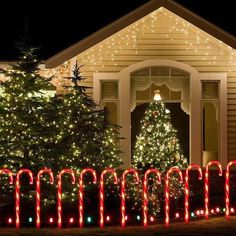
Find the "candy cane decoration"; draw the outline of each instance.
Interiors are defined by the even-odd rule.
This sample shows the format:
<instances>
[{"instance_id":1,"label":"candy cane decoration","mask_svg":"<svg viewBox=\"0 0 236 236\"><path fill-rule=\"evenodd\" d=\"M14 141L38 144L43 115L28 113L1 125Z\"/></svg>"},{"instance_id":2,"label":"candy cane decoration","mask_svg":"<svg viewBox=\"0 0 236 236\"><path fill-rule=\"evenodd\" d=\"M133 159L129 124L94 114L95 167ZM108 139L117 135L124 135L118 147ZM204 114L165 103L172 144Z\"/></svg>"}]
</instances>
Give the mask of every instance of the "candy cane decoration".
<instances>
[{"instance_id":1,"label":"candy cane decoration","mask_svg":"<svg viewBox=\"0 0 236 236\"><path fill-rule=\"evenodd\" d=\"M73 170L69 169L64 169L62 170L61 170L58 176L58 181L57 186L58 184L57 199L57 206L58 222L58 227L61 228L62 224L62 176L65 174L70 174L72 178L72 184L75 184L76 180L75 178L75 174Z\"/></svg>"},{"instance_id":2,"label":"candy cane decoration","mask_svg":"<svg viewBox=\"0 0 236 236\"><path fill-rule=\"evenodd\" d=\"M41 206L40 201L41 203L41 197L40 178L42 174L48 174L50 178L50 183L52 184L54 183L54 179L53 172L49 169L45 168L41 170L40 170L37 175L36 180L36 227L39 228L40 228L40 224L41 224L40 220L41 210Z\"/></svg>"},{"instance_id":3,"label":"candy cane decoration","mask_svg":"<svg viewBox=\"0 0 236 236\"><path fill-rule=\"evenodd\" d=\"M8 174L9 176L9 184L13 184L14 180L13 182L13 172L8 169L4 168L5 169L0 169L0 175L4 174Z\"/></svg>"},{"instance_id":4,"label":"candy cane decoration","mask_svg":"<svg viewBox=\"0 0 236 236\"><path fill-rule=\"evenodd\" d=\"M149 169L145 172L143 184L143 223L145 227L147 227L147 223L148 207L148 178L151 173L152 173L157 175L157 183L160 184L161 184L161 173L156 169L153 168Z\"/></svg>"},{"instance_id":5,"label":"candy cane decoration","mask_svg":"<svg viewBox=\"0 0 236 236\"><path fill-rule=\"evenodd\" d=\"M83 217L84 206L83 208L84 201L83 199L84 197L84 188L83 184L84 176L86 173L91 173L93 178L93 183L95 184L97 181L97 176L95 170L94 170L90 168L85 168L85 170L84 168L80 174L79 183L79 223L80 227L83 227L84 222Z\"/></svg>"},{"instance_id":6,"label":"candy cane decoration","mask_svg":"<svg viewBox=\"0 0 236 236\"><path fill-rule=\"evenodd\" d=\"M213 161L209 162L206 166L205 175L205 218L208 219L209 213L209 169L212 165L216 165L219 169L219 176L222 176L222 172L223 173L221 164L217 161Z\"/></svg>"},{"instance_id":7,"label":"candy cane decoration","mask_svg":"<svg viewBox=\"0 0 236 236\"><path fill-rule=\"evenodd\" d=\"M202 180L202 170L199 165L193 164L191 166L190 164L186 170L185 181L185 222L188 223L189 223L189 191L190 193L189 188L189 174L190 170L195 169L197 169L199 173L199 180Z\"/></svg>"},{"instance_id":8,"label":"candy cane decoration","mask_svg":"<svg viewBox=\"0 0 236 236\"><path fill-rule=\"evenodd\" d=\"M169 194L170 188L169 179L170 173L171 175L174 171L175 172L179 175L180 179L180 182L183 183L183 176L181 170L177 167L173 167L171 168L167 171L165 183L165 223L168 228L169 224Z\"/></svg>"},{"instance_id":9,"label":"candy cane decoration","mask_svg":"<svg viewBox=\"0 0 236 236\"><path fill-rule=\"evenodd\" d=\"M236 161L232 161L228 163L226 172L225 187L225 198L226 210L225 215L227 219L229 219L230 211L230 180L229 182L230 169L232 165L236 165Z\"/></svg>"},{"instance_id":10,"label":"candy cane decoration","mask_svg":"<svg viewBox=\"0 0 236 236\"><path fill-rule=\"evenodd\" d=\"M113 175L114 179L114 183L116 184L118 183L118 179L117 174L114 169L111 169L109 168L105 170L101 173L100 181L99 196L99 201L100 217L100 227L104 227L104 176L109 173Z\"/></svg>"},{"instance_id":11,"label":"candy cane decoration","mask_svg":"<svg viewBox=\"0 0 236 236\"><path fill-rule=\"evenodd\" d=\"M128 169L124 171L122 175L121 190L121 223L122 227L125 227L125 218L126 210L125 197L126 179L126 175L129 174L133 174L135 177L137 185L139 182L139 177L138 172L134 169Z\"/></svg>"},{"instance_id":12,"label":"candy cane decoration","mask_svg":"<svg viewBox=\"0 0 236 236\"><path fill-rule=\"evenodd\" d=\"M20 179L21 175L25 173L28 174L29 178L30 178L30 182L29 182L32 186L33 182L33 175L32 171L31 171L28 169L22 169L20 170L19 170L16 176L15 191L15 205L16 221L16 228L19 228L20 226Z\"/></svg>"}]
</instances>

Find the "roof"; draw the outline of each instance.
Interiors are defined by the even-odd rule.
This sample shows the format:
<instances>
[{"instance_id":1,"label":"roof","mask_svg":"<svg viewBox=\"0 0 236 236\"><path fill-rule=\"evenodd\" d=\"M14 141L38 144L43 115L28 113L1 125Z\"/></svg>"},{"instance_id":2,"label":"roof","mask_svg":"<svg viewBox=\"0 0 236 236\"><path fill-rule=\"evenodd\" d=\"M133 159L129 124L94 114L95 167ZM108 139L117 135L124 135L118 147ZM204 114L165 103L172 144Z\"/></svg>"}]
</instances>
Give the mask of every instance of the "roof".
<instances>
[{"instance_id":1,"label":"roof","mask_svg":"<svg viewBox=\"0 0 236 236\"><path fill-rule=\"evenodd\" d=\"M195 14L179 4L171 0L151 0L151 1L138 8L133 11L110 24L73 45L69 47L55 55L45 61L45 68L54 68L76 56L81 53L105 39L114 34L145 16L161 7L163 7L194 25L204 31L215 37L236 50L236 37L235 37L216 26Z\"/></svg>"}]
</instances>

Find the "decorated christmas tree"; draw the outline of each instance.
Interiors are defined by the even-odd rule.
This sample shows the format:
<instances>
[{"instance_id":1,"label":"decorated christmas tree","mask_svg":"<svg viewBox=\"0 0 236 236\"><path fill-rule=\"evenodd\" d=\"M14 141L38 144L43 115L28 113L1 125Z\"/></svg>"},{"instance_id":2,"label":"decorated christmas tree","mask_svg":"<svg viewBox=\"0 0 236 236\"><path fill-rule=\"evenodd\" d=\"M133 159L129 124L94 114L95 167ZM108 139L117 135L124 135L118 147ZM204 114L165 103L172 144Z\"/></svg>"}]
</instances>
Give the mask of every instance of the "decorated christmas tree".
<instances>
[{"instance_id":1,"label":"decorated christmas tree","mask_svg":"<svg viewBox=\"0 0 236 236\"><path fill-rule=\"evenodd\" d=\"M154 101L148 105L148 107L145 112L145 116L141 123L141 130L137 138L134 151L133 159L135 167L138 168L145 169L150 167L154 167L163 172L166 172L170 168L174 166L180 167L181 169L185 167L187 163L182 153L182 149L181 149L177 135L177 130L172 126L170 112L163 103L156 102Z\"/></svg>"},{"instance_id":2,"label":"decorated christmas tree","mask_svg":"<svg viewBox=\"0 0 236 236\"><path fill-rule=\"evenodd\" d=\"M145 112L145 116L141 122L141 128L140 132L137 136L137 139L135 145L133 157L133 166L139 170L141 177L148 168L155 168L161 172L163 177L163 182L162 186L156 184L154 180L149 183L149 206L150 212L154 215L160 212L164 199L164 177L169 168L176 166L183 170L187 165L187 160L183 156L181 147L179 143L177 131L171 123L171 117L170 110L167 109L164 104L157 101L153 101L148 106ZM176 176L172 175L170 179L171 185L170 197L177 199L182 195L183 189ZM137 187L130 183L130 189L131 199L135 199L136 206L140 206L140 199L142 195L141 190L137 191Z\"/></svg>"},{"instance_id":3,"label":"decorated christmas tree","mask_svg":"<svg viewBox=\"0 0 236 236\"><path fill-rule=\"evenodd\" d=\"M28 38L23 38L17 45L21 55L18 62L12 65L10 70L0 70L8 79L1 83L1 90L0 129L0 166L8 168L14 171L18 170L20 168L28 168L37 173L38 170L46 166L51 168L54 164L51 153L54 147L56 133L57 131L56 123L54 119L55 110L47 91L52 89L51 78L46 78L40 75L39 70L39 62L36 56L36 48L32 47L27 39Z\"/></svg>"},{"instance_id":4,"label":"decorated christmas tree","mask_svg":"<svg viewBox=\"0 0 236 236\"><path fill-rule=\"evenodd\" d=\"M100 171L108 167L117 168L121 165L120 152L118 146L118 129L119 127L109 122L107 117L108 115L105 109L101 109L95 102L86 92L87 87L83 86L79 83L85 79L80 74L79 68L76 63L73 72L73 76L68 78L72 85L66 87L68 93L63 96L62 108L60 112L61 121L60 125L61 133L60 135L62 138L58 145L65 147L63 148L67 151L60 157L67 160L69 167L76 167L80 169L88 167L93 168L98 171Z\"/></svg>"}]
</instances>

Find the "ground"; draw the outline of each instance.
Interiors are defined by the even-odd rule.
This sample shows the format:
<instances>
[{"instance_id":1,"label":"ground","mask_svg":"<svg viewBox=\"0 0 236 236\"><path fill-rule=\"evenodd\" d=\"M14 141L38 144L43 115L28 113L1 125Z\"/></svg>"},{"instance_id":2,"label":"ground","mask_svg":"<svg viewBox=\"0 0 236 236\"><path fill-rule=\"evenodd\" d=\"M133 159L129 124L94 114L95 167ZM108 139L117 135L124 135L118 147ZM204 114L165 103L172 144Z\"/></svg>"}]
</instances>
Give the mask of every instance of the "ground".
<instances>
[{"instance_id":1,"label":"ground","mask_svg":"<svg viewBox=\"0 0 236 236\"><path fill-rule=\"evenodd\" d=\"M124 229L118 226L112 226L103 228L105 229L95 228L85 228L81 229L77 228L57 229L54 228L48 229L47 228L38 230L37 229L27 228L19 229L19 230L12 228L0 228L0 236L6 235L7 236L63 236L61 235L72 236L78 235L85 236L123 236L127 235L136 236L171 236L185 235L192 236L194 235L199 236L203 235L208 236L212 235L217 236L221 236L236 235L236 215L227 220L223 217L211 218L208 220L200 220L191 222L187 225L184 223L179 223L171 224L168 229L162 224L151 225L147 228L140 226L128 226Z\"/></svg>"}]
</instances>

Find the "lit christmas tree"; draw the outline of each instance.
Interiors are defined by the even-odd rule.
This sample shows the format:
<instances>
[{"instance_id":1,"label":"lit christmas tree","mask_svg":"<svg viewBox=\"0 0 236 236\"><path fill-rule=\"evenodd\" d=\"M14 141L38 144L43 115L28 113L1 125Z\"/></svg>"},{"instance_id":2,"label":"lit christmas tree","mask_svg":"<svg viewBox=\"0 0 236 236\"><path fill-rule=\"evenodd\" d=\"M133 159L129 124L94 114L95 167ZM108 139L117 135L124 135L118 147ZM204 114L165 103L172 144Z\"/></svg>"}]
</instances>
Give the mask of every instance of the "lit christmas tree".
<instances>
[{"instance_id":1,"label":"lit christmas tree","mask_svg":"<svg viewBox=\"0 0 236 236\"><path fill-rule=\"evenodd\" d=\"M93 168L98 171L100 171L108 167L116 168L120 166L121 162L120 156L120 152L118 148L118 126L110 123L107 118L107 112L96 105L95 101L90 96L86 94L86 89L89 87L81 86L80 82L85 79L80 75L79 67L75 64L73 72L73 76L68 78L72 82L72 86L67 86L68 93L63 96L63 102L61 112L60 110L61 122L60 126L61 132L61 141L59 145L65 147L66 152L60 157L67 160L69 167L73 168L75 166L80 169L88 167Z\"/></svg>"},{"instance_id":2,"label":"lit christmas tree","mask_svg":"<svg viewBox=\"0 0 236 236\"><path fill-rule=\"evenodd\" d=\"M57 126L55 121L51 120L55 111L54 107L50 100L50 98L47 94L47 90L51 90L53 86L50 82L51 78L45 78L39 74L39 63L35 54L36 49L29 44L25 38L17 45L21 55L19 62L15 64L13 64L11 70L1 70L0 72L10 79L1 83L2 94L1 99L0 122L0 166L3 167L9 168L14 171L18 170L20 168L29 168L36 173L40 169L46 166L50 167L53 166L51 154L51 149L53 149L54 137L56 133Z\"/></svg>"},{"instance_id":3,"label":"lit christmas tree","mask_svg":"<svg viewBox=\"0 0 236 236\"><path fill-rule=\"evenodd\" d=\"M154 101L149 104L145 112L145 116L141 122L141 130L137 137L134 150L133 159L133 166L140 170L141 176L149 168L155 168L161 172L165 177L165 173L173 166L177 166L181 169L186 168L187 164L187 160L183 156L182 152L177 135L177 130L172 126L170 112L163 103L160 103L161 98L157 90L155 96ZM161 188L155 184L154 180L152 185L150 184L149 194L150 202L150 208L154 214L158 213L160 209L161 202L163 199L163 188ZM171 185L171 197L178 198L182 193L182 189L179 183L177 178L173 175L170 180L172 184ZM136 200L139 201L140 192L136 194L134 188L132 193Z\"/></svg>"},{"instance_id":4,"label":"lit christmas tree","mask_svg":"<svg viewBox=\"0 0 236 236\"><path fill-rule=\"evenodd\" d=\"M185 167L187 163L183 155L177 136L177 130L172 126L171 121L170 112L163 103L151 102L145 112L145 116L141 123L141 129L140 133L137 137L133 158L134 163L135 167L139 168L143 168L154 167L163 172L166 172L170 167L177 166L181 168L181 169Z\"/></svg>"}]
</instances>

